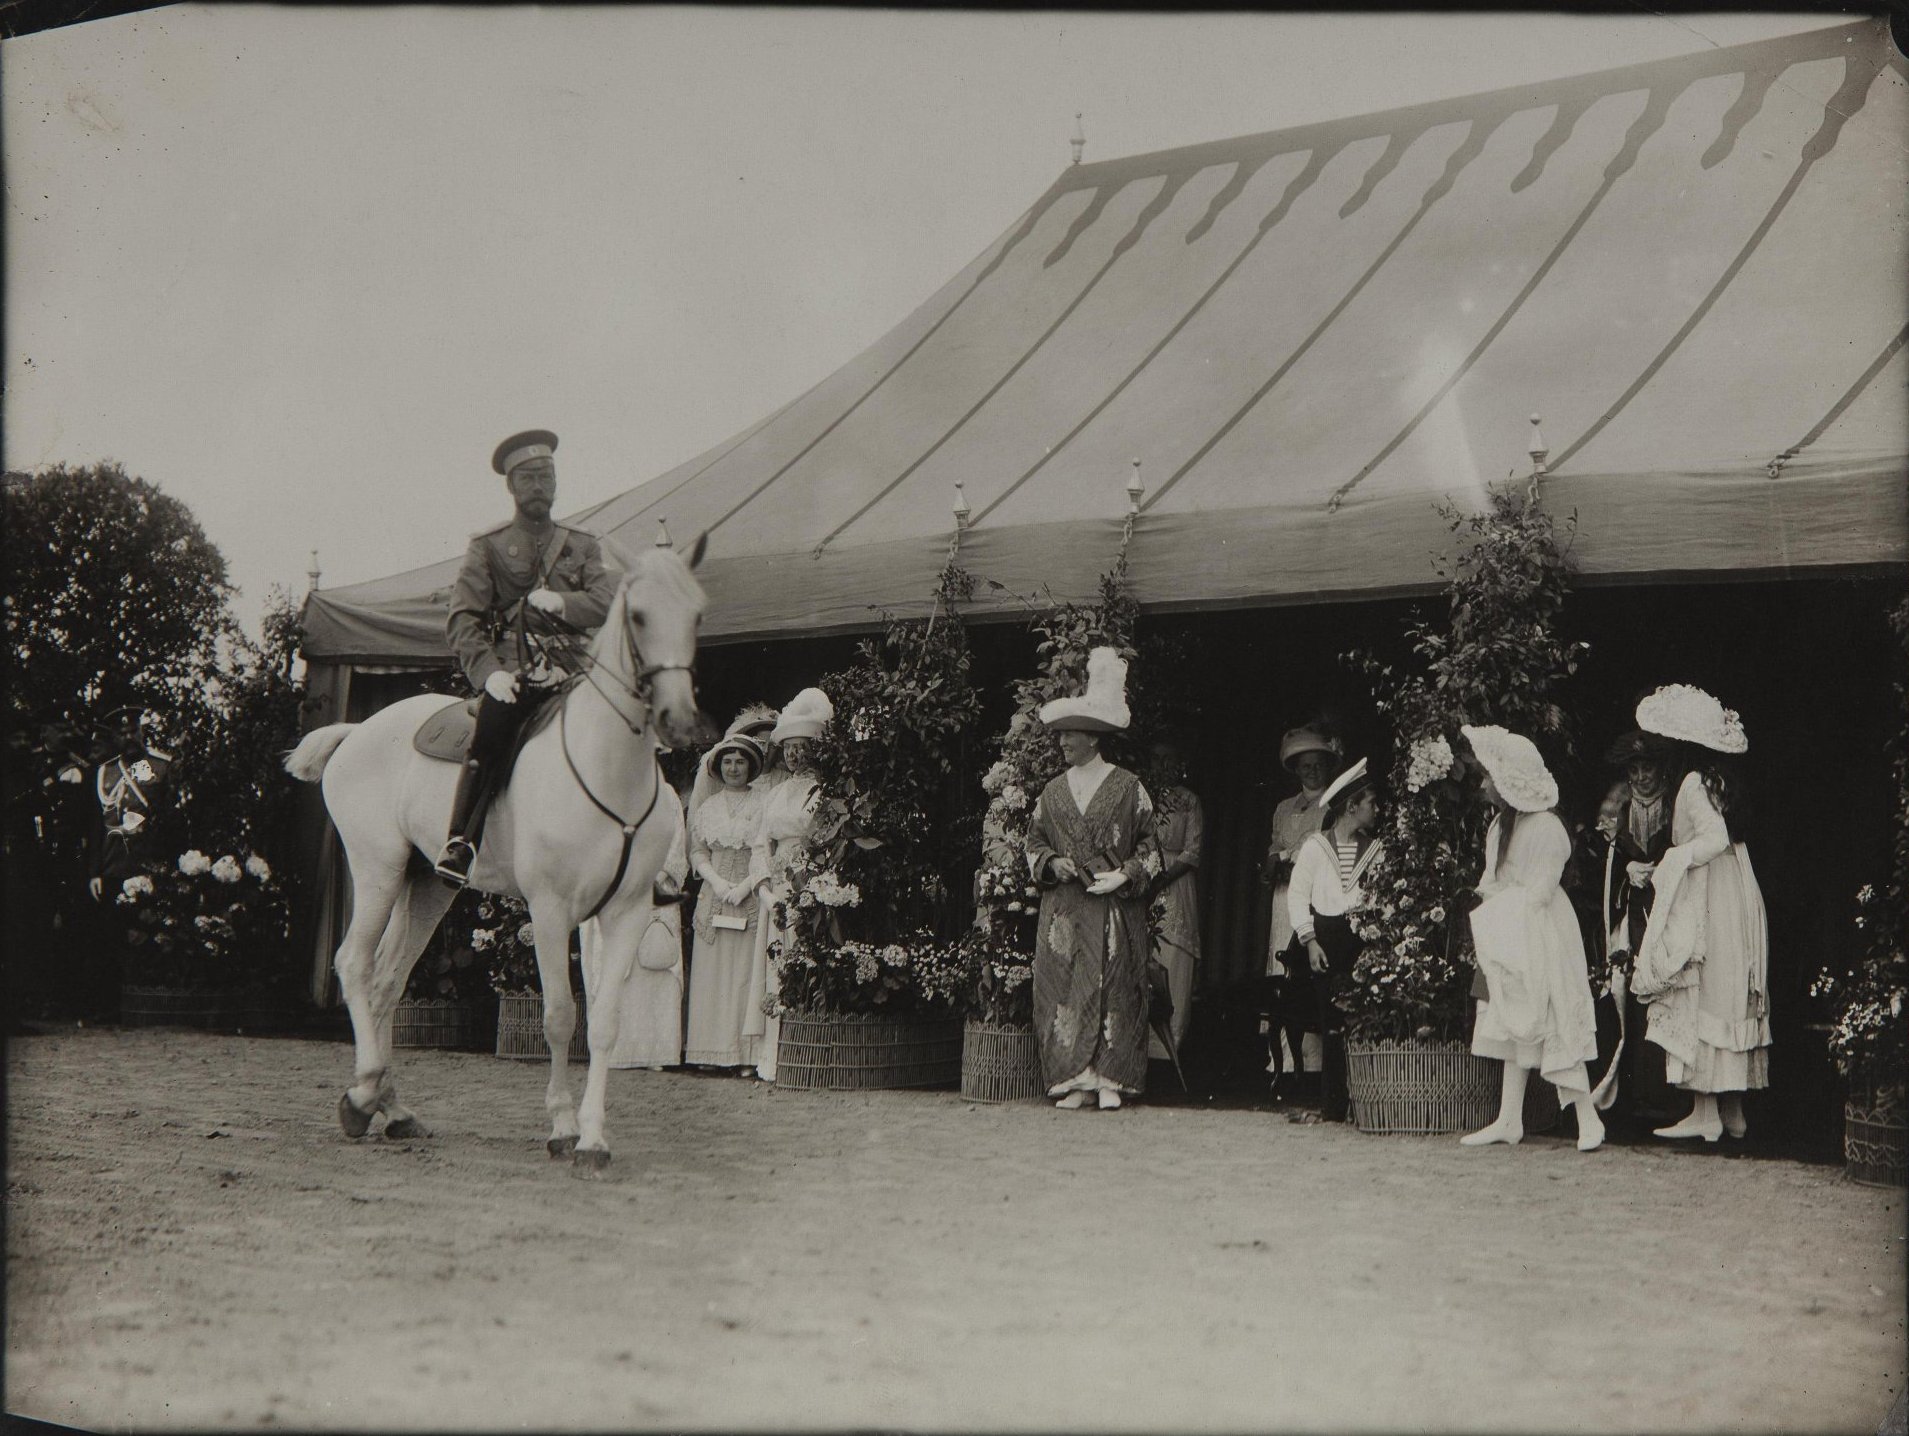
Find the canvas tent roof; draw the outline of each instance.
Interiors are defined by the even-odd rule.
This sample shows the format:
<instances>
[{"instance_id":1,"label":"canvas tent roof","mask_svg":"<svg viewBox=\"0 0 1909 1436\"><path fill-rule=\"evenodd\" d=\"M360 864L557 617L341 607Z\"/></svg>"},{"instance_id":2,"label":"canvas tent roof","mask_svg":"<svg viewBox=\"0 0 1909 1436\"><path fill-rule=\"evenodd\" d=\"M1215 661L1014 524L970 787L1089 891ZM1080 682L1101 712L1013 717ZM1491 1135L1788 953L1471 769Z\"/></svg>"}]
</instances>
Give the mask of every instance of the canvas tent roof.
<instances>
[{"instance_id":1,"label":"canvas tent roof","mask_svg":"<svg viewBox=\"0 0 1909 1436\"><path fill-rule=\"evenodd\" d=\"M1421 590L1447 534L1436 501L1480 504L1484 484L1527 469L1528 414L1543 413L1552 508L1580 514L1575 559L1590 582L1774 574L1904 562L1909 555L1909 355L1903 347L1909 303L1909 87L1884 23L1869 21L1596 74L1068 169L1001 238L879 342L797 399L706 454L572 519L626 555L650 542L661 517L681 540L707 529L708 638L847 628L924 602L947 552L957 480L973 513L961 548L967 568L1015 593L1086 594L1114 554L1132 458L1147 488L1130 555L1133 594L1152 609L1307 601ZM384 659L440 655L448 563L314 595L307 614L310 656ZM984 586L979 605L1013 601Z\"/></svg>"}]
</instances>

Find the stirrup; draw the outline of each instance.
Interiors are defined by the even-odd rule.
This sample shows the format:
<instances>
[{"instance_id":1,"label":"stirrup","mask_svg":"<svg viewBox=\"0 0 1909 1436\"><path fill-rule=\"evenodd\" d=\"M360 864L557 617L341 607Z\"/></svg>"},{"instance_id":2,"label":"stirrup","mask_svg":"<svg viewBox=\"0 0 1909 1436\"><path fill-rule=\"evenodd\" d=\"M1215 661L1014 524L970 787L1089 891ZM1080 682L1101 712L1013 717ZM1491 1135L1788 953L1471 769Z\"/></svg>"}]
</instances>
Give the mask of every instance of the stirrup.
<instances>
[{"instance_id":1,"label":"stirrup","mask_svg":"<svg viewBox=\"0 0 1909 1436\"><path fill-rule=\"evenodd\" d=\"M470 871L475 859L475 848L466 838L454 837L448 840L434 867L435 874L454 888L463 888L468 884Z\"/></svg>"}]
</instances>

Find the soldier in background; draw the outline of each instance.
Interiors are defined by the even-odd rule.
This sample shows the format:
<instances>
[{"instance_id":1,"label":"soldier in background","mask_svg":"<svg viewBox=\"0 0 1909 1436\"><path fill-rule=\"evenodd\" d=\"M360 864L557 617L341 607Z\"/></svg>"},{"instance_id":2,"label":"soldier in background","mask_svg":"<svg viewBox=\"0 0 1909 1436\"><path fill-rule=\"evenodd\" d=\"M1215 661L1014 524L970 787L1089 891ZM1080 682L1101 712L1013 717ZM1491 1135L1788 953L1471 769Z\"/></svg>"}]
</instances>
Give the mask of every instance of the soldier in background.
<instances>
[{"instance_id":1,"label":"soldier in background","mask_svg":"<svg viewBox=\"0 0 1909 1436\"><path fill-rule=\"evenodd\" d=\"M505 477L516 511L512 521L472 538L452 592L447 628L450 645L471 684L481 695L470 749L454 797L447 840L434 868L439 876L458 888L467 883L494 786L492 777L528 712L564 681L580 653L582 638L602 624L616 589L615 580L605 569L595 537L553 522L556 434L532 429L509 437L493 452L492 469Z\"/></svg>"}]
</instances>

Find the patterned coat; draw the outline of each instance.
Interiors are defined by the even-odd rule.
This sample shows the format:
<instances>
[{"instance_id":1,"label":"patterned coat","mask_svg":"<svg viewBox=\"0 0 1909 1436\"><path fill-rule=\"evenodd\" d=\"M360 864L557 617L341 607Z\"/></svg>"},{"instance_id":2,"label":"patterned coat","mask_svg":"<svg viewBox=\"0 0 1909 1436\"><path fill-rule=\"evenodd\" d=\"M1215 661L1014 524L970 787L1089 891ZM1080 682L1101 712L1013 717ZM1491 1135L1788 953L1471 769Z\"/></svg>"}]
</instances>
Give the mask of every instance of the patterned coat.
<instances>
[{"instance_id":1,"label":"patterned coat","mask_svg":"<svg viewBox=\"0 0 1909 1436\"><path fill-rule=\"evenodd\" d=\"M1031 871L1044 886L1033 968L1034 1020L1044 1082L1051 1090L1093 1068L1098 1076L1132 1093L1145 1089L1149 942L1144 898L1139 897L1147 877L1160 871L1151 800L1134 774L1113 766L1081 813L1064 774L1049 783L1036 804L1026 840ZM1107 898L1088 895L1083 884L1111 864L1127 874L1127 885ZM1083 880L1053 883L1046 864L1057 855L1071 859Z\"/></svg>"}]
</instances>

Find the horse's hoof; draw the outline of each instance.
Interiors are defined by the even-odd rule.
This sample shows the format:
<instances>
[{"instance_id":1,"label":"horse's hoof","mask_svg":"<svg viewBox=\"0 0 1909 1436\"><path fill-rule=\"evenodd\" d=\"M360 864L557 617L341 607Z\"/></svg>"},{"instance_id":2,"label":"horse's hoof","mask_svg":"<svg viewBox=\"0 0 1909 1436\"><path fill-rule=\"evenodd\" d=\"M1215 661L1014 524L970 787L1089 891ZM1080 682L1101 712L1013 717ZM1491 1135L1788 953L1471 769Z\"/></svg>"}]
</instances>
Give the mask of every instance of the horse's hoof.
<instances>
[{"instance_id":1,"label":"horse's hoof","mask_svg":"<svg viewBox=\"0 0 1909 1436\"><path fill-rule=\"evenodd\" d=\"M599 1179L610 1164L611 1153L604 1149L580 1149L574 1152L572 1163L572 1176L581 1179Z\"/></svg>"},{"instance_id":2,"label":"horse's hoof","mask_svg":"<svg viewBox=\"0 0 1909 1436\"><path fill-rule=\"evenodd\" d=\"M549 1138L546 1143L548 1154L552 1160L562 1160L570 1158L575 1151L579 1140L577 1135Z\"/></svg>"},{"instance_id":3,"label":"horse's hoof","mask_svg":"<svg viewBox=\"0 0 1909 1436\"><path fill-rule=\"evenodd\" d=\"M374 1111L361 1111L351 1102L348 1091L341 1096L338 1108L338 1116L341 1127L347 1136L354 1139L363 1137L369 1129Z\"/></svg>"},{"instance_id":4,"label":"horse's hoof","mask_svg":"<svg viewBox=\"0 0 1909 1436\"><path fill-rule=\"evenodd\" d=\"M398 1140L422 1138L429 1138L433 1135L432 1131L413 1115L388 1120L383 1131L384 1137L389 1140Z\"/></svg>"}]
</instances>

